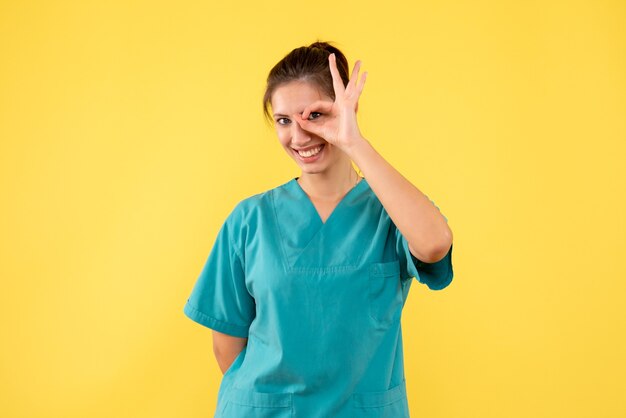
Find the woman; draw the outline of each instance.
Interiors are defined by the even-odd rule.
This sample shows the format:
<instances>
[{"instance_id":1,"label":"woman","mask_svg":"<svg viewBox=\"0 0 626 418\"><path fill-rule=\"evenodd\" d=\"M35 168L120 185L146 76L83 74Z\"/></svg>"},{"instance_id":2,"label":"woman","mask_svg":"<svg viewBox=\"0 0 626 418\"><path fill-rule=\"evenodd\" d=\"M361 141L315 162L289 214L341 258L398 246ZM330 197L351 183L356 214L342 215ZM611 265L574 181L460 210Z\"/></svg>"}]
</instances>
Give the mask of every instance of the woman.
<instances>
[{"instance_id":1,"label":"woman","mask_svg":"<svg viewBox=\"0 0 626 418\"><path fill-rule=\"evenodd\" d=\"M215 417L408 417L400 317L413 277L435 291L444 288L452 281L452 233L438 207L382 158L361 134L357 124L358 99L364 87L366 72L359 77L360 61L355 64L349 78L347 60L339 50L325 42L294 49L269 72L264 100L264 113L272 119L281 144L302 171L300 175L275 188L240 201L227 218L183 311L189 318L213 330L214 351L223 373ZM352 161L360 168L363 178L353 169Z\"/></svg>"}]
</instances>

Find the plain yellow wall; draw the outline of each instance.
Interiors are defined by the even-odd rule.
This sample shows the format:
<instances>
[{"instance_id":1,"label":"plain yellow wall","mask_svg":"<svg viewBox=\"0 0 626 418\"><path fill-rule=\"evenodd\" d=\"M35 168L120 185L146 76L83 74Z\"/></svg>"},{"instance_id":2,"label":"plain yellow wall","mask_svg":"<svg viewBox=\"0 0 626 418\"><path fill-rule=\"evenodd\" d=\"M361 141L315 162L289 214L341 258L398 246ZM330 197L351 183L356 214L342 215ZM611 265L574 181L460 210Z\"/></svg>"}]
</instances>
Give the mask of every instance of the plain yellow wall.
<instances>
[{"instance_id":1,"label":"plain yellow wall","mask_svg":"<svg viewBox=\"0 0 626 418\"><path fill-rule=\"evenodd\" d=\"M359 108L361 130L379 152L442 209L455 235L454 281L447 289L435 293L415 281L403 313L407 389L412 416L433 418L626 417L626 310L623 306L626 293L626 169L626 4L622 1L471 1L297 2L21 1L0 1L0 365L0 417L212 417L221 375L212 353L210 330L188 320L181 311L224 219L239 200L274 187L300 174L262 118L261 99L267 71L291 49L320 39L335 41L351 62L361 59L368 77Z\"/></svg>"}]
</instances>

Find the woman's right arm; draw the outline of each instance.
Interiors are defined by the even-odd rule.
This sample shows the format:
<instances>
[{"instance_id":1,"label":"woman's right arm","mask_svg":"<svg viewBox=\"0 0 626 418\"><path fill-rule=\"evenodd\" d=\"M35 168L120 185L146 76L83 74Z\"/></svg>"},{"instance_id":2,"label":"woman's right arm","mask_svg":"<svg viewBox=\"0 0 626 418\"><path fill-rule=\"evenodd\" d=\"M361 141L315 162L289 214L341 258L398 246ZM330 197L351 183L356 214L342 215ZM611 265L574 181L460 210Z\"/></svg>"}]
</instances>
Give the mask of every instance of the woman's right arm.
<instances>
[{"instance_id":1,"label":"woman's right arm","mask_svg":"<svg viewBox=\"0 0 626 418\"><path fill-rule=\"evenodd\" d=\"M248 338L237 337L218 332L219 331L212 330L213 340L213 351L223 375L228 370L237 356L247 344Z\"/></svg>"}]
</instances>

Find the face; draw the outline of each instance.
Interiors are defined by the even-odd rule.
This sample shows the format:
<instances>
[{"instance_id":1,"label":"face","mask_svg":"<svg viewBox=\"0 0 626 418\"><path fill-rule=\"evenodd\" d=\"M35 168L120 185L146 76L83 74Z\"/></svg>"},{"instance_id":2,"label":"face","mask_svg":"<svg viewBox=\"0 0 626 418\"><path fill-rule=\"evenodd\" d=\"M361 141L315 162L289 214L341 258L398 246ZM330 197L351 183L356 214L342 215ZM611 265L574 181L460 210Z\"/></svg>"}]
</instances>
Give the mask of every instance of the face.
<instances>
[{"instance_id":1,"label":"face","mask_svg":"<svg viewBox=\"0 0 626 418\"><path fill-rule=\"evenodd\" d=\"M279 86L274 92L271 99L274 123L280 143L291 158L296 162L303 172L310 173L319 173L326 170L342 157L339 149L330 144L322 138L302 129L294 117L301 115L306 107L316 101L323 100L333 102L333 99L321 91L316 85L302 81L293 81ZM319 113L312 112L309 118L311 120L324 116Z\"/></svg>"}]
</instances>

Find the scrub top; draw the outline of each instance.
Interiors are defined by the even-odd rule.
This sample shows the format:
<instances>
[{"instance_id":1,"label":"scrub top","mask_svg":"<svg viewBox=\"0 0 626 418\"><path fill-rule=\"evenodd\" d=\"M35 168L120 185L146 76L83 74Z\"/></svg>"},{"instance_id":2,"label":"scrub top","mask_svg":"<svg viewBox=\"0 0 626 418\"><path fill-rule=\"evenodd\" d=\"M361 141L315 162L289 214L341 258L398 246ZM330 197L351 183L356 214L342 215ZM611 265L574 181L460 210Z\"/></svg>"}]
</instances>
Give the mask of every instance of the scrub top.
<instances>
[{"instance_id":1,"label":"scrub top","mask_svg":"<svg viewBox=\"0 0 626 418\"><path fill-rule=\"evenodd\" d=\"M401 314L413 278L433 290L444 289L452 280L452 245L444 258L434 263L424 263L410 254L407 241L396 227L364 178L345 195L324 223L296 177L275 188L240 201L228 216L218 233L215 243L184 307L184 312L190 319L219 332L248 339L247 344L223 375L214 417L233 418L266 418L299 417L306 418L409 417L404 371Z\"/></svg>"}]
</instances>

